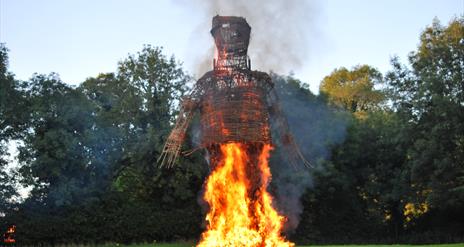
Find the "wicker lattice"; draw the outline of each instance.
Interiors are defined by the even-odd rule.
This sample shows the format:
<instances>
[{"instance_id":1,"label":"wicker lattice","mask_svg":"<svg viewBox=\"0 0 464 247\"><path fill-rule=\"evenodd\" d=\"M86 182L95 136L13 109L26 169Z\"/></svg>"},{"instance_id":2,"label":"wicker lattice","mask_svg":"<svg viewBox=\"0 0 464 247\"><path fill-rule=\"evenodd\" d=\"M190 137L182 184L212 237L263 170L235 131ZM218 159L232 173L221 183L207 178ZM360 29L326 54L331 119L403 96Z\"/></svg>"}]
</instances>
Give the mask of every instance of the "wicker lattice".
<instances>
[{"instance_id":1,"label":"wicker lattice","mask_svg":"<svg viewBox=\"0 0 464 247\"><path fill-rule=\"evenodd\" d=\"M213 154L219 144L231 142L254 143L258 144L271 143L270 118L274 118L283 144L289 147L289 154L305 161L288 131L288 126L278 104L277 94L273 91L273 84L270 77L265 73L251 70L250 63L247 53L251 28L243 17L233 17L215 16L213 20L213 27L211 31L216 43L217 55L213 62L213 70L208 72L198 80L189 96L185 98L175 126L167 140L162 153L159 159L162 165L172 166L180 153L181 147L186 135L187 128L194 112L200 112L201 128L201 139L200 148L205 148Z\"/></svg>"}]
</instances>

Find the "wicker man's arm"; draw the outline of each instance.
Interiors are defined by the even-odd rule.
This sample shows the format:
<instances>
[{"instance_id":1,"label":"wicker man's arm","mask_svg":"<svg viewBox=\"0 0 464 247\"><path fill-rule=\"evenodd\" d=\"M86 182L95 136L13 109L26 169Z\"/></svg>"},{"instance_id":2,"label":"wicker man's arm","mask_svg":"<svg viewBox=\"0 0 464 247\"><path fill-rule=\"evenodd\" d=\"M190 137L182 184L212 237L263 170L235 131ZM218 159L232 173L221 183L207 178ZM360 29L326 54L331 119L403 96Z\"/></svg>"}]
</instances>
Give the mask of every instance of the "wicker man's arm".
<instances>
[{"instance_id":1,"label":"wicker man's arm","mask_svg":"<svg viewBox=\"0 0 464 247\"><path fill-rule=\"evenodd\" d=\"M181 104L181 108L178 116L177 117L175 125L167 139L162 151L162 152L157 161L161 167L165 166L172 167L180 154L182 145L185 139L187 130L190 122L197 107L197 102L192 97L193 93L189 96L184 98Z\"/></svg>"}]
</instances>

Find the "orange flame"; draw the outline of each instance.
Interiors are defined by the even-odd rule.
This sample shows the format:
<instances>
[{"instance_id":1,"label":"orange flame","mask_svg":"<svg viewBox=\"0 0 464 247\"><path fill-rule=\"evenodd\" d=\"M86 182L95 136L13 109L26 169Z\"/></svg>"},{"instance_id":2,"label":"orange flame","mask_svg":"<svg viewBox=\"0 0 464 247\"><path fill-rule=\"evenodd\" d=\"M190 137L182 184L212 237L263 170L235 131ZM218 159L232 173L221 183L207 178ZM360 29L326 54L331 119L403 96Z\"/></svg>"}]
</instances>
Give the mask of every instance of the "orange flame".
<instances>
[{"instance_id":1,"label":"orange flame","mask_svg":"<svg viewBox=\"0 0 464 247\"><path fill-rule=\"evenodd\" d=\"M269 153L272 148L269 144L260 147L237 143L221 144L222 158L207 179L204 198L211 208L206 217L207 227L198 246L203 247L236 247L243 246L290 247L295 245L283 238L281 234L282 228L286 219L275 210L272 205L273 198L266 190L267 186L271 179L271 174L268 164Z\"/></svg>"}]
</instances>

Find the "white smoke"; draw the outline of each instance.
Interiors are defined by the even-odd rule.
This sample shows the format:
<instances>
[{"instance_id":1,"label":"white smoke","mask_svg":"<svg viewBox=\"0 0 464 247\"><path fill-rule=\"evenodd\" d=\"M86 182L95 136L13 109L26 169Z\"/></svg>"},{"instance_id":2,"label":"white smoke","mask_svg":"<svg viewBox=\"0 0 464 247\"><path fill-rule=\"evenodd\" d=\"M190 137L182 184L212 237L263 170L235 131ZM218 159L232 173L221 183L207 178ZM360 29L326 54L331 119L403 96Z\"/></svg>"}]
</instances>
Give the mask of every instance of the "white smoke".
<instances>
[{"instance_id":1,"label":"white smoke","mask_svg":"<svg viewBox=\"0 0 464 247\"><path fill-rule=\"evenodd\" d=\"M251 27L251 36L248 54L250 56L252 69L267 72L272 71L279 74L286 74L292 71L301 69L315 52L310 47L317 47L322 35L318 23L321 7L319 2L307 0L174 0L192 13L200 15L201 23L192 31L191 42L198 43L208 34L210 38L206 47L194 51L191 55L195 56L197 67L195 71L195 75L201 75L212 69L212 63L214 48L214 41L210 34L212 18L217 15L226 16L240 16L245 18ZM277 173L273 175L276 188L276 196L278 207L288 218L286 230L292 232L298 225L303 208L300 199L305 190L312 185L312 178L309 170L297 171L289 169L289 165L277 159L273 168ZM289 125L305 125L304 130L308 133L308 123L314 122L312 111L316 108L323 112L330 112L326 109L321 110L314 103L302 102L295 102L295 98L289 99L284 95L280 95L284 110L289 110L287 106L291 105L291 111L301 110L306 112L304 120L299 121L289 118ZM314 136L311 140L304 143L306 147L313 147L312 150L302 150L308 157L317 158L322 158L326 156L327 147L313 145L315 141L323 142ZM296 137L305 135L301 133L294 133ZM319 130L313 133L327 133ZM327 142L336 143L338 139Z\"/></svg>"},{"instance_id":2,"label":"white smoke","mask_svg":"<svg viewBox=\"0 0 464 247\"><path fill-rule=\"evenodd\" d=\"M267 72L272 71L285 74L301 68L306 60L310 58L312 44L316 42L321 35L317 23L320 11L320 4L315 1L293 0L190 0L177 0L177 2L201 15L202 20L201 27L197 27L192 34L192 40L206 32L205 27L210 33L212 17L216 15L233 16L239 16L244 17L252 28L249 53L252 63L252 68L258 70ZM214 43L212 38L210 47L204 47L205 53L201 55L196 73L200 75L211 69L211 63L213 55L213 49Z\"/></svg>"}]
</instances>

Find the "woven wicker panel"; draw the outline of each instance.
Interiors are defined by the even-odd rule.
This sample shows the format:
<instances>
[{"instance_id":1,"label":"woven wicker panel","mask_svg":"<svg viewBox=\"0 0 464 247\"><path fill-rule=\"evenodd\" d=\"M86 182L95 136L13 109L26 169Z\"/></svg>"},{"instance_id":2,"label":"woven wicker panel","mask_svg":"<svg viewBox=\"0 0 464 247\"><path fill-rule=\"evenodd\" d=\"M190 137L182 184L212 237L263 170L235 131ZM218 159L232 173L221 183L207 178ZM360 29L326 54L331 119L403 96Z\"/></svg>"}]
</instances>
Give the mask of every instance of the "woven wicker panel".
<instances>
[{"instance_id":1,"label":"woven wicker panel","mask_svg":"<svg viewBox=\"0 0 464 247\"><path fill-rule=\"evenodd\" d=\"M217 87L207 90L201 101L202 144L202 146L206 147L214 143L239 142L255 142L270 143L271 141L269 126L269 114L267 105L265 101L266 97L266 89L258 86L259 84L253 81L240 81L232 80L236 83L226 83L231 81L218 79L217 83Z\"/></svg>"}]
</instances>

